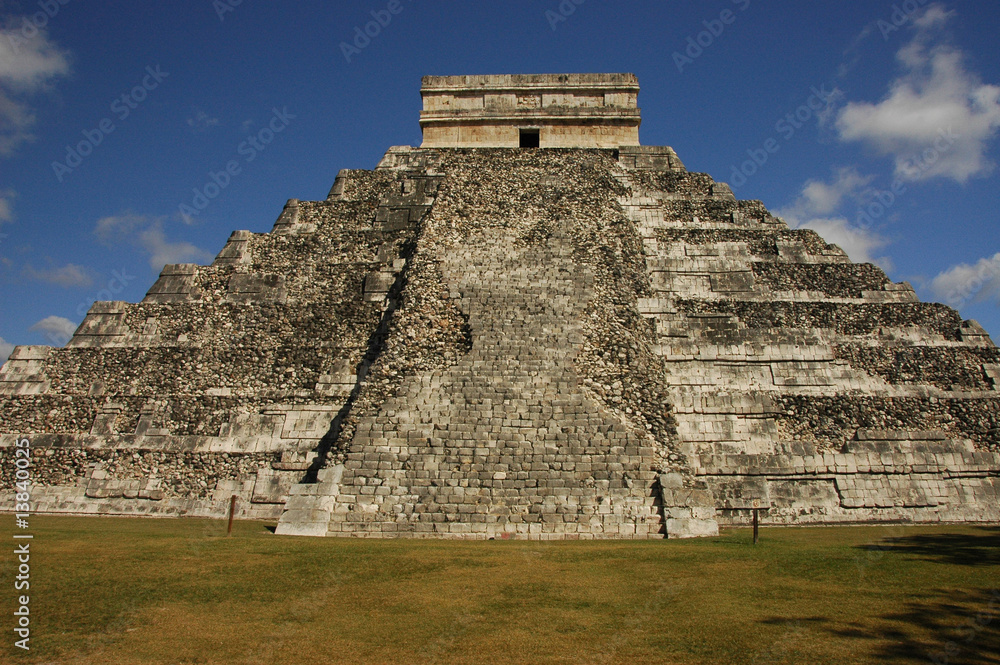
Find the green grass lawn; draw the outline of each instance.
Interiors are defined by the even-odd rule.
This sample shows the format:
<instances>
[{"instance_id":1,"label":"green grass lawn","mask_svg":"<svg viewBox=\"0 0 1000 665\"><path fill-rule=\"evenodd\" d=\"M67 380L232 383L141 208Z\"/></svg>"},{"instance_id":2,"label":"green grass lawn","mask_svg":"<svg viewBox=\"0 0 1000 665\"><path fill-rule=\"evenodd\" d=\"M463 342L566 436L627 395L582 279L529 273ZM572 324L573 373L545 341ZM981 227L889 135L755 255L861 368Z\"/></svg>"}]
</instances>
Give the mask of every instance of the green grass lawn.
<instances>
[{"instance_id":1,"label":"green grass lawn","mask_svg":"<svg viewBox=\"0 0 1000 665\"><path fill-rule=\"evenodd\" d=\"M13 547L5 547L0 581L4 639L0 661L14 663L299 663L966 663L1000 663L1000 527L916 527L764 528L760 544L753 547L748 529L728 530L719 538L688 541L603 542L457 541L324 539L275 537L262 522L237 522L232 538L225 537L225 522L192 519L168 520L34 516L31 567L31 652L13 648Z\"/></svg>"}]
</instances>

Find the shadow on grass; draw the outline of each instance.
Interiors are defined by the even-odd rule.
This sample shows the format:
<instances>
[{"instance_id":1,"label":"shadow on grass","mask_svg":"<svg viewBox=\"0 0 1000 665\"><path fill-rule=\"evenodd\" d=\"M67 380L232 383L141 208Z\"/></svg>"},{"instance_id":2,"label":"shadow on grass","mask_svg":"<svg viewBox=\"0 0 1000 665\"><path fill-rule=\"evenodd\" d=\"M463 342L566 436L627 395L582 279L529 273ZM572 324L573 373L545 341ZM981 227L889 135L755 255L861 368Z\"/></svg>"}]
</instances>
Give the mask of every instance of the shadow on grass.
<instances>
[{"instance_id":1,"label":"shadow on grass","mask_svg":"<svg viewBox=\"0 0 1000 665\"><path fill-rule=\"evenodd\" d=\"M832 638L850 644L850 650L864 662L893 664L932 663L938 665L995 665L1000 663L1000 589L976 589L967 591L944 590L909 600L900 611L864 621L842 621L814 617L797 619L775 618L763 620L763 624L788 627L782 637L766 652L758 655L754 662L795 662L786 660L806 633L825 642Z\"/></svg>"},{"instance_id":2,"label":"shadow on grass","mask_svg":"<svg viewBox=\"0 0 1000 665\"><path fill-rule=\"evenodd\" d=\"M853 650L874 662L895 664L920 663L979 665L1000 664L1000 574L994 586L968 589L942 589L911 595L897 611L858 621L808 618L771 618L762 624L795 626L812 634L849 642ZM924 533L886 538L873 545L861 545L859 549L918 558L933 563L974 568L995 567L1000 572L1000 527L979 527L964 533ZM793 643L796 632L789 631L786 639Z\"/></svg>"},{"instance_id":3,"label":"shadow on grass","mask_svg":"<svg viewBox=\"0 0 1000 665\"><path fill-rule=\"evenodd\" d=\"M901 611L882 617L878 626L853 623L841 628L830 628L831 633L838 636L872 642L872 652L879 662L891 663L922 662L976 665L1000 663L1000 589L977 589L966 591L950 590L930 598L922 598L909 601Z\"/></svg>"},{"instance_id":4,"label":"shadow on grass","mask_svg":"<svg viewBox=\"0 0 1000 665\"><path fill-rule=\"evenodd\" d=\"M886 553L894 553L915 555L935 562L963 566L1000 566L1000 527L979 527L972 533L929 533L887 538L879 542L874 548Z\"/></svg>"},{"instance_id":5,"label":"shadow on grass","mask_svg":"<svg viewBox=\"0 0 1000 665\"><path fill-rule=\"evenodd\" d=\"M909 662L916 659L934 663L966 663L971 664L1000 663L1000 577L995 588L941 591L937 596L911 599L902 611L885 616L880 635L863 626L853 626L843 634L857 637L890 642L877 648L877 656L885 662ZM982 567L1000 566L1000 527L979 527L968 533L930 533L887 538L878 544L880 551L918 557L932 562L956 566Z\"/></svg>"}]
</instances>

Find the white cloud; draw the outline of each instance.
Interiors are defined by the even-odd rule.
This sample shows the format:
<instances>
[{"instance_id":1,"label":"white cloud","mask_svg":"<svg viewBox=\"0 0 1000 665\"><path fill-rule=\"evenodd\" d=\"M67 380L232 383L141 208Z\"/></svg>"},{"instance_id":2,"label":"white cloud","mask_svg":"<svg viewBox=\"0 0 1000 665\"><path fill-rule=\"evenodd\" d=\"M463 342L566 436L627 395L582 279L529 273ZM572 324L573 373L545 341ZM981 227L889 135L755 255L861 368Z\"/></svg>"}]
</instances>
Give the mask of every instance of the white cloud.
<instances>
[{"instance_id":1,"label":"white cloud","mask_svg":"<svg viewBox=\"0 0 1000 665\"><path fill-rule=\"evenodd\" d=\"M71 339L78 325L63 317L55 316L49 316L30 327L29 331L35 331L44 333L48 340L55 344L62 345Z\"/></svg>"},{"instance_id":2,"label":"white cloud","mask_svg":"<svg viewBox=\"0 0 1000 665\"><path fill-rule=\"evenodd\" d=\"M22 144L34 139L31 129L35 122L35 115L25 98L44 90L55 78L69 74L68 54L51 41L44 31L39 31L30 39L25 38L21 28L12 23L7 27L0 28L0 155L10 154Z\"/></svg>"},{"instance_id":3,"label":"white cloud","mask_svg":"<svg viewBox=\"0 0 1000 665\"><path fill-rule=\"evenodd\" d=\"M845 199L855 199L859 197L861 192L873 180L872 176L863 176L855 168L848 167L835 170L835 179L830 184L815 179L807 181L799 197L791 207L783 209L782 216L798 219L810 216L823 215L828 215L837 209Z\"/></svg>"},{"instance_id":4,"label":"white cloud","mask_svg":"<svg viewBox=\"0 0 1000 665\"><path fill-rule=\"evenodd\" d=\"M927 29L943 25L955 15L954 11L946 10L943 5L936 3L929 6L923 14L917 17L914 21L914 25L920 29Z\"/></svg>"},{"instance_id":5,"label":"white cloud","mask_svg":"<svg viewBox=\"0 0 1000 665\"><path fill-rule=\"evenodd\" d=\"M75 264L68 264L64 266L38 270L29 265L25 266L23 273L30 278L68 288L81 288L90 286L94 283L95 277L94 272L89 268Z\"/></svg>"},{"instance_id":6,"label":"white cloud","mask_svg":"<svg viewBox=\"0 0 1000 665\"><path fill-rule=\"evenodd\" d=\"M212 261L213 255L188 242L169 242L166 237L161 225L158 223L140 233L138 237L138 244L150 254L149 263L154 272L161 269L167 264L195 262L204 263Z\"/></svg>"},{"instance_id":7,"label":"white cloud","mask_svg":"<svg viewBox=\"0 0 1000 665\"><path fill-rule=\"evenodd\" d=\"M7 360L16 346L7 342L0 336L0 364L3 364Z\"/></svg>"},{"instance_id":8,"label":"white cloud","mask_svg":"<svg viewBox=\"0 0 1000 665\"><path fill-rule=\"evenodd\" d=\"M848 219L841 217L819 218L809 219L801 224L796 228L806 228L814 230L822 236L826 242L840 246L854 263L875 263L887 271L892 270L893 265L888 256L875 256L874 252L889 244L889 241L870 229L852 224Z\"/></svg>"},{"instance_id":9,"label":"white cloud","mask_svg":"<svg viewBox=\"0 0 1000 665\"><path fill-rule=\"evenodd\" d=\"M931 282L931 289L935 296L953 307L959 307L972 300L978 301L995 300L1000 306L1000 252L991 257L981 259L973 265L963 263L954 266L938 274Z\"/></svg>"},{"instance_id":10,"label":"white cloud","mask_svg":"<svg viewBox=\"0 0 1000 665\"><path fill-rule=\"evenodd\" d=\"M11 86L25 89L34 89L46 83L54 76L67 74L69 70L67 54L50 41L45 31L40 31L31 38L26 40L20 27L14 25L0 29L0 79Z\"/></svg>"},{"instance_id":11,"label":"white cloud","mask_svg":"<svg viewBox=\"0 0 1000 665\"><path fill-rule=\"evenodd\" d=\"M168 240L163 229L163 218L155 218L127 213L122 215L105 217L99 220L95 226L94 232L102 242L110 245L118 242L127 241L139 247L148 253L150 267L155 271L159 271L165 264L192 262L207 263L213 259L213 255L191 243L183 241L173 242Z\"/></svg>"},{"instance_id":12,"label":"white cloud","mask_svg":"<svg viewBox=\"0 0 1000 665\"><path fill-rule=\"evenodd\" d=\"M896 57L903 69L901 76L891 83L887 95L878 103L850 102L839 113L835 123L841 140L863 142L882 154L893 158L897 176L907 180L923 180L937 177L950 178L962 184L972 177L989 173L994 165L986 156L988 145L1000 129L1000 87L981 83L978 76L966 69L964 53L945 42L934 44L937 30L952 14L936 3L914 20L917 33L913 40L898 51Z\"/></svg>"},{"instance_id":13,"label":"white cloud","mask_svg":"<svg viewBox=\"0 0 1000 665\"><path fill-rule=\"evenodd\" d=\"M792 228L809 228L820 234L826 242L840 246L854 262L875 263L887 270L891 270L891 263L888 257L875 257L874 252L889 243L870 227L851 223L847 218L833 214L847 202L856 203L864 200L872 177L863 175L853 168L842 168L837 170L831 183L812 179L806 182L799 197L790 205L775 211Z\"/></svg>"}]
</instances>

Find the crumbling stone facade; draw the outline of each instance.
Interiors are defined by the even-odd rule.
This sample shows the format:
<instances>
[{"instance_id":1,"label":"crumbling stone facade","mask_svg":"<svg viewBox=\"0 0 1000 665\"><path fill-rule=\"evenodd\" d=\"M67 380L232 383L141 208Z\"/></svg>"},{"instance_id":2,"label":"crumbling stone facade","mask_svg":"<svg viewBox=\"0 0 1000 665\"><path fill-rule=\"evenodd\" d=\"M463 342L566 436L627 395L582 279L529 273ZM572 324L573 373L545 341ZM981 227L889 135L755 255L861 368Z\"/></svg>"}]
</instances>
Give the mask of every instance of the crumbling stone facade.
<instances>
[{"instance_id":1,"label":"crumbling stone facade","mask_svg":"<svg viewBox=\"0 0 1000 665\"><path fill-rule=\"evenodd\" d=\"M421 148L466 147L559 147L614 148L639 145L640 112L637 105L638 81L633 74L565 74L561 75L507 75L429 76L423 78L421 89L423 108L420 118L423 139Z\"/></svg>"},{"instance_id":2,"label":"crumbling stone facade","mask_svg":"<svg viewBox=\"0 0 1000 665\"><path fill-rule=\"evenodd\" d=\"M3 489L14 484L9 457L17 437L31 438L38 511L108 514L223 516L234 493L241 516L279 519L278 533L383 537L548 538L658 538L715 534L719 524L745 523L757 505L769 523L1000 521L1000 353L980 327L943 305L919 303L908 284L893 284L876 266L855 264L812 231L790 229L756 201L736 201L727 185L686 169L672 149L624 145L617 148L391 148L374 171L341 171L326 201L289 201L270 233L235 232L211 266L167 265L141 304L96 302L66 348L18 347L0 371L0 448ZM6 491L0 508L13 509L13 493Z\"/></svg>"}]
</instances>

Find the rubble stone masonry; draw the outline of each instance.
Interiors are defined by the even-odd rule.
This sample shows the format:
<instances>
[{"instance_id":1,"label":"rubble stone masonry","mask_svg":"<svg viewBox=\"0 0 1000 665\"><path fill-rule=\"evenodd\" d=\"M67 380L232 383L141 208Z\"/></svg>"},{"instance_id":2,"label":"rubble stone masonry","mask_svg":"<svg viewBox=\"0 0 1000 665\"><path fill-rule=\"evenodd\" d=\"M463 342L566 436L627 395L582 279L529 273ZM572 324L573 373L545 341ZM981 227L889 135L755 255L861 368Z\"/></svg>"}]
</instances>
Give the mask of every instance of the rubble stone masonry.
<instances>
[{"instance_id":1,"label":"rubble stone masonry","mask_svg":"<svg viewBox=\"0 0 1000 665\"><path fill-rule=\"evenodd\" d=\"M11 451L20 436L32 440L36 510L62 513L223 516L234 493L242 517L279 519L278 533L382 537L543 538L659 538L717 534L718 524L747 524L753 507L762 507L764 524L1000 521L1000 353L982 328L943 305L920 303L908 283L894 284L875 265L857 265L810 230L791 230L756 201L736 201L727 185L686 169L671 148L624 145L617 148L391 148L374 171L341 171L326 201L288 201L270 234L236 231L210 266L168 265L141 303L96 302L66 348L18 347L0 372L0 509L13 510Z\"/></svg>"}]
</instances>

